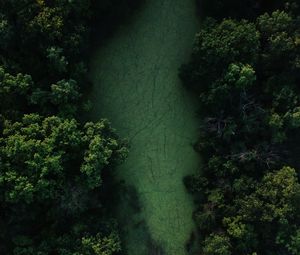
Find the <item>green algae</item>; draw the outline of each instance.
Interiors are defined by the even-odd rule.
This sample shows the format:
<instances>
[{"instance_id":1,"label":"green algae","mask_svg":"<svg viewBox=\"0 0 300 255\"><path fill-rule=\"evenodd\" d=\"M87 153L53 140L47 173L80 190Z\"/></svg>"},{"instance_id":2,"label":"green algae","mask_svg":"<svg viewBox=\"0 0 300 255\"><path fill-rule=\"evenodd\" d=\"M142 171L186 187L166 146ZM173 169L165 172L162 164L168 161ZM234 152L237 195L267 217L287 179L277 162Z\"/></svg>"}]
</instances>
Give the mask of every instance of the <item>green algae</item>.
<instances>
[{"instance_id":1,"label":"green algae","mask_svg":"<svg viewBox=\"0 0 300 255\"><path fill-rule=\"evenodd\" d=\"M194 0L147 0L131 24L125 25L108 41L94 52L91 62L91 76L94 86L91 98L94 106L92 113L93 119L108 118L116 129L119 135L129 139L130 151L127 161L117 169L118 178L123 179L131 191L123 194L118 210L118 217L122 228L123 238L129 255L159 254L178 255L186 254L185 245L195 227L192 218L192 213L194 209L192 198L186 191L182 181L183 177L196 171L199 167L199 157L193 149L192 144L197 140L199 123L197 122L195 99L183 89L178 78L178 68L190 56L194 35L198 25L195 11Z\"/></svg>"}]
</instances>

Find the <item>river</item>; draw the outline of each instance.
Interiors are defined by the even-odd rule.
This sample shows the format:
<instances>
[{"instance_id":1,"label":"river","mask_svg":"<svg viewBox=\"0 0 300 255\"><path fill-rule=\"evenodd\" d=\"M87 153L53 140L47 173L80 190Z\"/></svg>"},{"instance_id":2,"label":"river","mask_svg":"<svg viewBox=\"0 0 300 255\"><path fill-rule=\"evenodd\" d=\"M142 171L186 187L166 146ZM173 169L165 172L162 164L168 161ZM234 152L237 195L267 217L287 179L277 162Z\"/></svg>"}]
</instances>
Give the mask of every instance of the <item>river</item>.
<instances>
[{"instance_id":1,"label":"river","mask_svg":"<svg viewBox=\"0 0 300 255\"><path fill-rule=\"evenodd\" d=\"M108 40L103 44L92 54L90 75L94 85L91 98L93 105L92 115L93 119L108 118L121 137L127 137L130 145L130 152L127 161L117 169L117 175L119 179L124 181L130 192L124 193L117 209L122 234L122 238L129 255L165 254L170 255L186 255L185 245L195 227L192 217L194 208L192 197L187 193L182 180L184 176L194 173L200 167L199 156L193 149L192 144L197 140L199 123L196 114L196 99L186 92L180 83L178 76L178 69L182 63L187 61L192 49L193 39L198 27L194 0L146 0L146 2L130 23L119 28L113 37Z\"/></svg>"}]
</instances>

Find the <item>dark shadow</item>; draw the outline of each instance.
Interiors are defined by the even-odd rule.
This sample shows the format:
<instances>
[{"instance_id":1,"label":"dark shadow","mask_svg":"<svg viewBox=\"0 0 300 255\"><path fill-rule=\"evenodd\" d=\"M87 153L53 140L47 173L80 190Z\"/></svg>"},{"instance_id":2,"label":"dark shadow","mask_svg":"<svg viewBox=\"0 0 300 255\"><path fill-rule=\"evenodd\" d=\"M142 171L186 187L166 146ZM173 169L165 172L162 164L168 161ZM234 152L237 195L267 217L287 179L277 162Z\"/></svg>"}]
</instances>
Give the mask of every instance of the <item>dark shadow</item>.
<instances>
[{"instance_id":1,"label":"dark shadow","mask_svg":"<svg viewBox=\"0 0 300 255\"><path fill-rule=\"evenodd\" d=\"M300 149L299 145L300 141L300 136L297 132L293 132L295 133L289 135L289 140L287 141L286 148L286 153L284 159L284 164L288 165L296 169L300 169ZM298 170L298 175L300 178L300 173Z\"/></svg>"},{"instance_id":2,"label":"dark shadow","mask_svg":"<svg viewBox=\"0 0 300 255\"><path fill-rule=\"evenodd\" d=\"M121 27L130 26L136 19L137 15L142 9L145 5L145 0L136 0L130 1L112 0L112 2L124 2L116 9L106 6L106 8L97 7L97 3L95 6L97 13L92 20L90 25L91 29L91 35L89 49L90 47L89 53L91 54L103 44L108 43L109 39L113 37L115 33L117 33Z\"/></svg>"},{"instance_id":3,"label":"dark shadow","mask_svg":"<svg viewBox=\"0 0 300 255\"><path fill-rule=\"evenodd\" d=\"M194 231L190 234L190 237L185 246L187 253L187 254L191 255L195 255L199 250L198 244L197 240L198 241L197 233L198 232Z\"/></svg>"},{"instance_id":4,"label":"dark shadow","mask_svg":"<svg viewBox=\"0 0 300 255\"><path fill-rule=\"evenodd\" d=\"M121 184L120 182L121 188L121 195L120 193L121 198L120 199L128 205L131 209L132 213L140 213L141 211L141 205L136 189L132 186L126 185L123 181Z\"/></svg>"},{"instance_id":5,"label":"dark shadow","mask_svg":"<svg viewBox=\"0 0 300 255\"><path fill-rule=\"evenodd\" d=\"M286 6L286 1L278 0L227 0L228 1L220 0L195 0L197 4L198 10L201 16L212 17L218 20L221 20L225 18L242 19L255 20L257 16L258 16L266 12L270 12L274 11L278 9L288 9L293 6ZM298 1L291 1L292 4ZM294 8L298 8L296 5Z\"/></svg>"},{"instance_id":6,"label":"dark shadow","mask_svg":"<svg viewBox=\"0 0 300 255\"><path fill-rule=\"evenodd\" d=\"M166 255L162 248L158 243L153 240L149 240L148 247L149 250L148 255Z\"/></svg>"},{"instance_id":7,"label":"dark shadow","mask_svg":"<svg viewBox=\"0 0 300 255\"><path fill-rule=\"evenodd\" d=\"M120 234L121 240L124 245L124 251L121 253L125 255L131 255L127 250L126 244L128 239L128 236L131 235L131 238L136 238L137 242L137 246L142 245L147 251L147 255L165 255L165 254L161 246L156 243L152 238L148 229L145 219L140 217L140 214L143 208L142 204L139 198L138 192L136 190L133 185L127 185L123 180L119 184L118 196L118 201L115 205L115 216L118 220ZM128 228L132 230L132 234L127 232Z\"/></svg>"}]
</instances>

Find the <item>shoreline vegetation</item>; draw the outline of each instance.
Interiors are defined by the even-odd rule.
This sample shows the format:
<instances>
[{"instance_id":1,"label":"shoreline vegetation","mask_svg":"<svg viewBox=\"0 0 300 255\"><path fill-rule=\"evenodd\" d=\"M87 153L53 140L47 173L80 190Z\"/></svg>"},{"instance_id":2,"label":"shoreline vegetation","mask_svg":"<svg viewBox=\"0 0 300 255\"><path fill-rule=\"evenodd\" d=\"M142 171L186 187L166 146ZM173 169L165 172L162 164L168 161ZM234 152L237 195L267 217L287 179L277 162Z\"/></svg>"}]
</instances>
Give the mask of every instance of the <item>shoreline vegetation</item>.
<instances>
[{"instance_id":1,"label":"shoreline vegetation","mask_svg":"<svg viewBox=\"0 0 300 255\"><path fill-rule=\"evenodd\" d=\"M201 237L200 254L207 255L234 255L285 254L296 255L300 253L300 214L299 154L298 146L300 122L299 57L300 52L299 7L296 1L274 1L264 4L260 1L216 1L198 1L207 17L203 18L201 30L197 35L190 61L181 68L180 75L185 87L199 96L199 116L202 121L199 142L194 146L203 158L203 166L197 175L185 177L185 184L194 197L198 209L193 213Z\"/></svg>"},{"instance_id":2,"label":"shoreline vegetation","mask_svg":"<svg viewBox=\"0 0 300 255\"><path fill-rule=\"evenodd\" d=\"M91 24L96 21L102 24L100 34L103 39L109 36L108 32L115 29L117 23L126 18L139 1L115 0L111 1L67 0L6 0L0 2L0 141L0 254L27 255L47 255L51 254L68 255L82 254L86 255L93 254L103 255L120 254L121 246L116 221L112 218L107 205L110 187L108 175L113 174L115 167L127 158L128 150L126 143L117 136L107 120L98 120L94 122L82 122L79 113L88 111L91 107L90 102L84 101L82 96L91 86L87 76L87 62L91 33ZM99 13L102 20L95 19Z\"/></svg>"}]
</instances>

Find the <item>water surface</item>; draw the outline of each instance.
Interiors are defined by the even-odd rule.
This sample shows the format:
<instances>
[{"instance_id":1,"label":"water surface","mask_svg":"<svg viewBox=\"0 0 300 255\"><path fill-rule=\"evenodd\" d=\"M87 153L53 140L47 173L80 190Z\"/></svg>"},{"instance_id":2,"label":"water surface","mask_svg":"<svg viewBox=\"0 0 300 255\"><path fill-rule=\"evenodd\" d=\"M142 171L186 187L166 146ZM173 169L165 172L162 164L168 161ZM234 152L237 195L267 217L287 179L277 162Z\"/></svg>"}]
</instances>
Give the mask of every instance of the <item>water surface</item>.
<instances>
[{"instance_id":1,"label":"water surface","mask_svg":"<svg viewBox=\"0 0 300 255\"><path fill-rule=\"evenodd\" d=\"M155 245L159 246L168 255L185 255L185 245L195 227L192 218L192 213L194 209L192 198L186 191L182 181L183 177L196 171L199 167L199 159L192 147L198 136L198 123L196 115L195 99L183 89L178 78L178 69L183 62L187 61L191 51L194 36L198 25L195 11L194 0L148 0L131 23L120 28L117 33L94 53L91 62L91 75L94 85L92 99L94 108L92 112L93 119L108 118L120 136L128 138L130 143L130 152L127 161L116 170L119 178L124 180L130 192L123 194L122 201L118 208L118 215L123 235L123 239L130 255L162 254Z\"/></svg>"}]
</instances>

